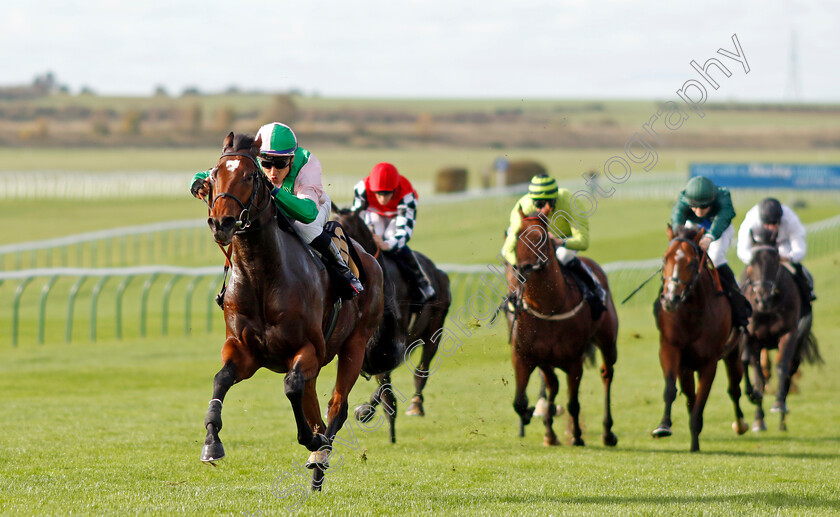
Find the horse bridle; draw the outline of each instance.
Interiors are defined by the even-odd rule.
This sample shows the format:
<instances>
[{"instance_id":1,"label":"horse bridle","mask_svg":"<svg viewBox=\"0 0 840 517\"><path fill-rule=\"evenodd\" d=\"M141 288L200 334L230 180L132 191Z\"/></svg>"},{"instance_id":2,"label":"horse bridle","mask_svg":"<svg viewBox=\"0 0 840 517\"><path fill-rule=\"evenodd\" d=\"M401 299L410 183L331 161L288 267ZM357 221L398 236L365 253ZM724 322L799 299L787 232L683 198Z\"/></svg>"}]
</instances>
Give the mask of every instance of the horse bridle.
<instances>
[{"instance_id":1,"label":"horse bridle","mask_svg":"<svg viewBox=\"0 0 840 517\"><path fill-rule=\"evenodd\" d=\"M242 209L235 224L238 229L237 233L250 229L253 222L251 219L251 210L255 205L257 193L259 189L255 182L259 181L259 186L269 188L264 179L267 179L261 171L262 170L257 161L253 156L247 153L231 152L226 152L221 155L220 159L233 156L243 157L248 159L255 165L255 169L251 176L251 180L255 183L247 204L243 203L239 198L228 192L221 192L215 195L210 203L207 203L208 209L212 210L217 200L221 198L229 198L234 200ZM272 204L270 197L266 202L265 206L260 209L255 219L259 219L262 215ZM213 173L219 169L218 164L211 172L210 177L211 187L214 182L213 177Z\"/></svg>"},{"instance_id":2,"label":"horse bridle","mask_svg":"<svg viewBox=\"0 0 840 517\"><path fill-rule=\"evenodd\" d=\"M778 294L778 284L781 278L782 270L781 260L778 262L775 276L772 282L768 280L763 280L753 281L751 278L749 284L752 288L755 293L756 287L765 286L769 286L766 292L771 293L771 297ZM778 248L770 245L760 245L758 246L754 246L750 249L753 254L757 251L775 251L778 255Z\"/></svg>"},{"instance_id":3,"label":"horse bridle","mask_svg":"<svg viewBox=\"0 0 840 517\"><path fill-rule=\"evenodd\" d=\"M698 264L698 268L694 270L691 279L687 282L674 275L667 279L663 279L663 287L669 283L684 284L685 287L676 301L676 305L682 304L688 297L692 289L699 279L701 275L702 271L707 255L694 241L683 237L675 237L669 244L676 242L685 242L691 245L695 252L695 257L701 257L700 259L695 258L688 264L690 265L696 261Z\"/></svg>"}]
</instances>

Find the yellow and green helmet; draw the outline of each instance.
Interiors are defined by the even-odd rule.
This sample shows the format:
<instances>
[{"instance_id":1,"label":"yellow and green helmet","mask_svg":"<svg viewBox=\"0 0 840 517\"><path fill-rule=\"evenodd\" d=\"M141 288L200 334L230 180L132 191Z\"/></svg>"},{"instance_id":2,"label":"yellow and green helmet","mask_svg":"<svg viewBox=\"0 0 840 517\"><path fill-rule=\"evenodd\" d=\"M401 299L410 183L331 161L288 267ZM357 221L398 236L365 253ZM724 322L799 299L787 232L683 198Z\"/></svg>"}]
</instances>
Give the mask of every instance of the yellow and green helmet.
<instances>
[{"instance_id":1,"label":"yellow and green helmet","mask_svg":"<svg viewBox=\"0 0 840 517\"><path fill-rule=\"evenodd\" d=\"M533 200L537 200L541 199L550 200L556 199L558 195L558 186L556 180L545 174L540 174L532 177L529 187L529 195Z\"/></svg>"}]
</instances>

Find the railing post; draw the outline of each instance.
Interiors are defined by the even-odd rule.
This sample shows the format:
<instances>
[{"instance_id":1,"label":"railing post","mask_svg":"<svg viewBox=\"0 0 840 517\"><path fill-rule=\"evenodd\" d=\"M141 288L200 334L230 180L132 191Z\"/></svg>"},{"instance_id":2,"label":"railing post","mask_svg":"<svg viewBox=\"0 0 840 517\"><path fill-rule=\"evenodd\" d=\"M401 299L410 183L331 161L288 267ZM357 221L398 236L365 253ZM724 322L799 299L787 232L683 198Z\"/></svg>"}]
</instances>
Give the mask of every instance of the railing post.
<instances>
[{"instance_id":1,"label":"railing post","mask_svg":"<svg viewBox=\"0 0 840 517\"><path fill-rule=\"evenodd\" d=\"M45 313L47 297L51 289L57 280L58 276L52 276L43 287L41 293L39 318L38 333L38 343L43 344L45 340Z\"/></svg>"},{"instance_id":2,"label":"railing post","mask_svg":"<svg viewBox=\"0 0 840 517\"><path fill-rule=\"evenodd\" d=\"M102 277L100 281L95 286L92 291L91 310L91 341L96 342L96 328L97 306L98 298L102 289L110 276L107 275Z\"/></svg>"},{"instance_id":3,"label":"railing post","mask_svg":"<svg viewBox=\"0 0 840 517\"><path fill-rule=\"evenodd\" d=\"M168 309L171 292L176 282L181 278L181 274L175 274L172 278L165 286L163 291L162 310L162 334L167 336L168 330Z\"/></svg>"},{"instance_id":4,"label":"railing post","mask_svg":"<svg viewBox=\"0 0 840 517\"><path fill-rule=\"evenodd\" d=\"M75 299L82 285L87 278L87 276L82 275L78 280L71 288L69 295L68 306L68 310L65 340L68 344L71 342L72 334L73 316Z\"/></svg>"},{"instance_id":5,"label":"railing post","mask_svg":"<svg viewBox=\"0 0 840 517\"><path fill-rule=\"evenodd\" d=\"M185 289L185 335L189 335L191 332L191 311L192 299L193 293L195 288L199 282L203 277L201 276L196 276L187 286Z\"/></svg>"},{"instance_id":6,"label":"railing post","mask_svg":"<svg viewBox=\"0 0 840 517\"><path fill-rule=\"evenodd\" d=\"M34 277L27 277L21 281L16 291L13 303L12 339L12 343L16 348L18 341L18 327L19 309L20 299L27 285L32 281Z\"/></svg>"},{"instance_id":7,"label":"railing post","mask_svg":"<svg viewBox=\"0 0 840 517\"><path fill-rule=\"evenodd\" d=\"M158 278L158 273L153 273L144 284L141 299L141 310L140 333L141 337L145 337L146 333L147 307L148 295L153 283Z\"/></svg>"},{"instance_id":8,"label":"railing post","mask_svg":"<svg viewBox=\"0 0 840 517\"><path fill-rule=\"evenodd\" d=\"M122 339L122 306L123 294L131 280L134 278L134 275L129 275L117 286L116 300L115 304L116 310L116 335L117 339Z\"/></svg>"}]
</instances>

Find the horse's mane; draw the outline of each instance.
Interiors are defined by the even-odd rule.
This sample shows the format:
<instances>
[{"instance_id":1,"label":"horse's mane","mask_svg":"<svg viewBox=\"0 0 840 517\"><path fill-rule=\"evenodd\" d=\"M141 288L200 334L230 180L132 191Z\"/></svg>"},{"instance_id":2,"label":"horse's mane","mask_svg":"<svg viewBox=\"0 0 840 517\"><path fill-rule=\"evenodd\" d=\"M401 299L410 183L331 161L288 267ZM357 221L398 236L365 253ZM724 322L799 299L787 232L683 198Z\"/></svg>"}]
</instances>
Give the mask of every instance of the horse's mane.
<instances>
[{"instance_id":1,"label":"horse's mane","mask_svg":"<svg viewBox=\"0 0 840 517\"><path fill-rule=\"evenodd\" d=\"M678 228L675 237L682 238L693 241L699 233L699 229L694 227L690 227L680 226Z\"/></svg>"},{"instance_id":2,"label":"horse's mane","mask_svg":"<svg viewBox=\"0 0 840 517\"><path fill-rule=\"evenodd\" d=\"M776 246L776 240L777 232L774 230L762 227L756 231L752 230L752 236L753 240L756 244L763 245Z\"/></svg>"},{"instance_id":3,"label":"horse's mane","mask_svg":"<svg viewBox=\"0 0 840 517\"><path fill-rule=\"evenodd\" d=\"M255 138L243 133L235 134L233 143L231 147L232 151L249 150L253 146Z\"/></svg>"}]
</instances>

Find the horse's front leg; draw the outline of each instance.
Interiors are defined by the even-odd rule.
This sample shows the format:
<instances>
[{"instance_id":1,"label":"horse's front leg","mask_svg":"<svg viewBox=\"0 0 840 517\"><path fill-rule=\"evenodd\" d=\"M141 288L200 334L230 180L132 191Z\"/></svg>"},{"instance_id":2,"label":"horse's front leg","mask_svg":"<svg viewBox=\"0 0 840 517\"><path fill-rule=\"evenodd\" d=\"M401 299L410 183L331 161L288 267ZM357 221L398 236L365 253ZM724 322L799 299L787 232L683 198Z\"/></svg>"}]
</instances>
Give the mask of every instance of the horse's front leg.
<instances>
[{"instance_id":1,"label":"horse's front leg","mask_svg":"<svg viewBox=\"0 0 840 517\"><path fill-rule=\"evenodd\" d=\"M297 427L297 438L299 443L311 451L315 451L330 443L326 436L320 433L314 433L308 420L304 408L304 398L308 381L317 378L320 368L319 363L312 345L307 345L295 356L291 367L284 380L284 391L291 404Z\"/></svg>"},{"instance_id":2,"label":"horse's front leg","mask_svg":"<svg viewBox=\"0 0 840 517\"><path fill-rule=\"evenodd\" d=\"M423 339L422 352L419 368L414 373L415 392L405 413L410 416L425 416L423 404L424 400L422 394L429 376L428 372L431 367L431 363L438 349L438 343L433 340L429 337L428 339Z\"/></svg>"},{"instance_id":3,"label":"horse's front leg","mask_svg":"<svg viewBox=\"0 0 840 517\"><path fill-rule=\"evenodd\" d=\"M679 364L679 352L672 347L663 345L660 348L660 360L663 372L665 383L664 396L664 412L663 417L659 425L651 433L654 438L663 438L672 436L672 423L671 414L672 406L677 394L676 381Z\"/></svg>"},{"instance_id":4,"label":"horse's front leg","mask_svg":"<svg viewBox=\"0 0 840 517\"><path fill-rule=\"evenodd\" d=\"M553 429L553 425L554 417L557 412L555 401L559 388L559 380L552 367L541 368L543 381L542 391L547 389L547 393L543 391L542 396L545 397L546 403L545 411L543 415L543 421L546 429L546 433L544 439L544 445L549 446L559 445L560 443Z\"/></svg>"},{"instance_id":5,"label":"horse's front leg","mask_svg":"<svg viewBox=\"0 0 840 517\"><path fill-rule=\"evenodd\" d=\"M796 327L782 337L779 342L779 357L777 363L778 385L776 399L771 408L771 412L776 412L780 413L780 419L779 430L786 430L785 418L788 411L786 405L786 400L790 387L793 371L794 357L797 352L797 330Z\"/></svg>"},{"instance_id":6,"label":"horse's front leg","mask_svg":"<svg viewBox=\"0 0 840 517\"><path fill-rule=\"evenodd\" d=\"M516 381L516 391L513 405L515 412L520 416L520 427L519 436L524 438L525 430L525 426L529 424L533 415L534 407L528 407L528 400L526 391L529 378L535 367L536 366L527 361L518 354L515 345L512 358Z\"/></svg>"},{"instance_id":7,"label":"horse's front leg","mask_svg":"<svg viewBox=\"0 0 840 517\"><path fill-rule=\"evenodd\" d=\"M699 436L704 425L703 416L704 409L716 374L717 366L717 361L710 361L698 370L698 377L696 398L694 393L693 378L693 373L690 371L681 376L683 390L689 399L691 439L691 452L699 452ZM688 378L692 380L688 386Z\"/></svg>"},{"instance_id":8,"label":"horse's front leg","mask_svg":"<svg viewBox=\"0 0 840 517\"><path fill-rule=\"evenodd\" d=\"M726 364L729 383L728 393L734 405L736 419L733 425L733 430L740 435L745 433L748 429L740 404L741 391L740 386L741 379L744 375L744 369L739 356L739 351L737 348L732 350L724 359Z\"/></svg>"},{"instance_id":9,"label":"horse's front leg","mask_svg":"<svg viewBox=\"0 0 840 517\"><path fill-rule=\"evenodd\" d=\"M222 350L223 366L214 378L213 396L210 402L204 423L206 430L206 437L200 458L204 463L222 459L225 455L224 447L219 437L219 432L222 428L222 420L221 415L224 398L231 386L235 383L251 377L257 369L255 363L245 347L238 339L231 337L225 343Z\"/></svg>"},{"instance_id":10,"label":"horse's front leg","mask_svg":"<svg viewBox=\"0 0 840 517\"><path fill-rule=\"evenodd\" d=\"M567 372L568 394L569 398L567 408L572 421L572 433L573 437L572 444L576 446L584 446L585 444L582 438L582 431L579 418L580 411L579 394L579 390L583 369L583 359L581 356L580 363L571 366Z\"/></svg>"}]
</instances>

